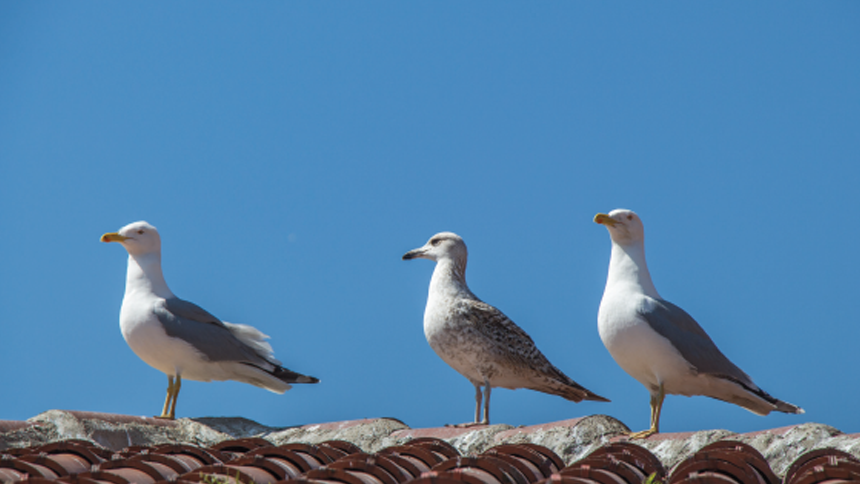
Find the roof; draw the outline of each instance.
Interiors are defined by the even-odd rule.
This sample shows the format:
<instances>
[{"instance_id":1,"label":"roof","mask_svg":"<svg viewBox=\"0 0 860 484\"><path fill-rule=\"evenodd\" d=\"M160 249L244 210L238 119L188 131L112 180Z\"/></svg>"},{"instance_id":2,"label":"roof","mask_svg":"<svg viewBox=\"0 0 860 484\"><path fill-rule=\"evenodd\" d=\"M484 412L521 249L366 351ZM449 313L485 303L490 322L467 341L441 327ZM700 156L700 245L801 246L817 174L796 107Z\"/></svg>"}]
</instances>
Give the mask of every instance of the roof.
<instances>
[{"instance_id":1,"label":"roof","mask_svg":"<svg viewBox=\"0 0 860 484\"><path fill-rule=\"evenodd\" d=\"M466 428L411 429L395 419L369 419L309 425L286 429L272 429L244 419L209 419L168 421L121 415L52 411L26 421L0 421L0 481L40 484L59 482L70 484L155 484L161 482L214 482L212 478L232 484L266 484L282 481L336 484L556 484L617 484L641 482L651 475L665 483L701 483L810 484L822 482L860 481L860 436L847 436L823 425L807 424L751 434L712 431L687 434L660 434L643 442L628 442L613 427L611 417L595 416L520 428L501 425ZM118 439L105 436L124 434L129 445L120 447ZM232 434L246 433L244 438L224 438L232 428ZM830 433L834 435L814 443L815 437ZM379 434L370 440L348 436L368 436ZM777 460L776 452L791 460ZM568 452L578 446L586 451ZM485 446L475 446L482 438Z\"/></svg>"}]
</instances>

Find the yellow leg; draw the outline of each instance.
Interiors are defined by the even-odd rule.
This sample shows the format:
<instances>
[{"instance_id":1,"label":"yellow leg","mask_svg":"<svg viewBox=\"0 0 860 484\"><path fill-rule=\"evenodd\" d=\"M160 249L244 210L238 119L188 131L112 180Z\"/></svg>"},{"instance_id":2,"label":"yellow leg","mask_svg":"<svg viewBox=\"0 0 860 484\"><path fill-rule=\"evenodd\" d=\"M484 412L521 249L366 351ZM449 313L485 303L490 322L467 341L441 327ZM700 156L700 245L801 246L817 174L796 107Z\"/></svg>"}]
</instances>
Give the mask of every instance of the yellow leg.
<instances>
[{"instance_id":1,"label":"yellow leg","mask_svg":"<svg viewBox=\"0 0 860 484\"><path fill-rule=\"evenodd\" d=\"M176 406L178 397L181 387L181 376L177 374L173 394L172 401L170 410L169 415L169 419L173 420L175 417Z\"/></svg>"},{"instance_id":2,"label":"yellow leg","mask_svg":"<svg viewBox=\"0 0 860 484\"><path fill-rule=\"evenodd\" d=\"M173 420L175 417L175 413L176 403L181 385L181 376L177 375L175 381L173 376L168 376L168 383L167 394L162 412L160 416L154 417L156 418Z\"/></svg>"},{"instance_id":3,"label":"yellow leg","mask_svg":"<svg viewBox=\"0 0 860 484\"><path fill-rule=\"evenodd\" d=\"M657 395L652 395L650 400L651 414L651 424L649 429L637 432L632 432L627 436L631 439L644 439L659 432L659 422L661 414L663 402L665 397L664 388L661 382Z\"/></svg>"},{"instance_id":4,"label":"yellow leg","mask_svg":"<svg viewBox=\"0 0 860 484\"><path fill-rule=\"evenodd\" d=\"M659 433L659 422L661 417L662 407L665 397L664 388L661 383L659 390L658 401L657 401L655 414L652 418L652 428L654 429L654 433Z\"/></svg>"}]
</instances>

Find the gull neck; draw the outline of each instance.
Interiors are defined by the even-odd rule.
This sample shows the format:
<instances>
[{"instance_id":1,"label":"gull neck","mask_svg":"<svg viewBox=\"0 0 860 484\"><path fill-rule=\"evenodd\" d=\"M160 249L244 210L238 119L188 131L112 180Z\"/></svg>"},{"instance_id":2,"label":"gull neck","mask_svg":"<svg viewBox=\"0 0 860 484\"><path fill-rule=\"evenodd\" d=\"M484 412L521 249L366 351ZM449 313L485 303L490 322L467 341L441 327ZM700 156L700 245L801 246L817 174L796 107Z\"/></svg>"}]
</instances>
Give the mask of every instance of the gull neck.
<instances>
[{"instance_id":1,"label":"gull neck","mask_svg":"<svg viewBox=\"0 0 860 484\"><path fill-rule=\"evenodd\" d=\"M609 271L606 288L618 286L624 286L654 298L661 299L652 281L645 258L644 242L640 241L623 245L613 241Z\"/></svg>"},{"instance_id":2,"label":"gull neck","mask_svg":"<svg viewBox=\"0 0 860 484\"><path fill-rule=\"evenodd\" d=\"M162 272L161 263L161 256L160 252L153 252L153 253L134 255L129 255L127 272L126 291L126 296L133 293L143 292L150 293L165 299L175 297L167 285Z\"/></svg>"},{"instance_id":3,"label":"gull neck","mask_svg":"<svg viewBox=\"0 0 860 484\"><path fill-rule=\"evenodd\" d=\"M472 295L465 281L465 261L456 261L450 258L442 258L437 261L431 280L429 290L430 294L458 295L465 294Z\"/></svg>"}]
</instances>

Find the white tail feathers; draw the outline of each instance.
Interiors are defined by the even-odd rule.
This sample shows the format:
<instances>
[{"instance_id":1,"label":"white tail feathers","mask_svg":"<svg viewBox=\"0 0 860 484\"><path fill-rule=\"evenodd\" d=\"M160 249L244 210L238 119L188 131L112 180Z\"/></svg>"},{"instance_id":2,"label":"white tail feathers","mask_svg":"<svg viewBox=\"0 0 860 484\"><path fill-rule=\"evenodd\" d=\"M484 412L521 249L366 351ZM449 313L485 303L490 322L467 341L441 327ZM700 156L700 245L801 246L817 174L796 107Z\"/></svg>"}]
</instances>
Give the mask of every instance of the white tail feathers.
<instances>
[{"instance_id":1,"label":"white tail feathers","mask_svg":"<svg viewBox=\"0 0 860 484\"><path fill-rule=\"evenodd\" d=\"M230 330L233 335L243 343L254 349L261 357L276 365L281 365L281 362L274 357L274 353L270 344L266 341L269 337L254 327L247 325L224 322L224 325Z\"/></svg>"}]
</instances>

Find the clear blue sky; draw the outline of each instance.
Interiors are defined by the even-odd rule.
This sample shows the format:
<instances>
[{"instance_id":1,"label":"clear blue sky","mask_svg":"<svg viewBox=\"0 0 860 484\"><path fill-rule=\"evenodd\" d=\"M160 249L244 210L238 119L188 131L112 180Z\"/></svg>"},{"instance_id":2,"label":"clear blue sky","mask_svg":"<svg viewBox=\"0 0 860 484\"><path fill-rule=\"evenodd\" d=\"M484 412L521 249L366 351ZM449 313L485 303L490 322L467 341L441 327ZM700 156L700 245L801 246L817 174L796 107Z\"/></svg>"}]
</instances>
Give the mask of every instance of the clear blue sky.
<instances>
[{"instance_id":1,"label":"clear blue sky","mask_svg":"<svg viewBox=\"0 0 860 484\"><path fill-rule=\"evenodd\" d=\"M0 419L26 419L50 408L153 415L161 410L167 379L133 355L117 327L127 260L121 246L98 243L100 235L142 218L160 228L165 276L174 292L228 321L255 325L267 334L285 366L323 380L279 395L236 382L185 383L178 402L179 416L244 416L275 427L390 415L416 428L468 421L474 408L472 386L434 354L423 337L422 316L433 262L399 258L440 230L460 233L471 250L467 278L473 292L521 325L556 366L613 403L576 403L526 390L495 390L491 415L495 423L527 425L598 413L613 415L637 431L648 426L648 393L614 363L598 337L596 316L609 262L610 242L605 229L591 222L595 213L621 207L636 210L645 222L650 269L661 295L691 312L728 356L773 395L806 408L807 414L758 417L738 407L702 397L668 397L662 418L664 432L720 428L742 432L813 421L860 433L860 331L857 241L860 237L860 4L853 2L686 2L631 4L596 2L73 2L0 2L0 367Z\"/></svg>"}]
</instances>

